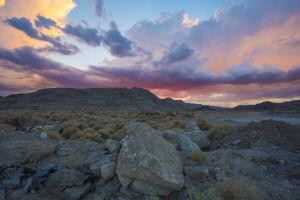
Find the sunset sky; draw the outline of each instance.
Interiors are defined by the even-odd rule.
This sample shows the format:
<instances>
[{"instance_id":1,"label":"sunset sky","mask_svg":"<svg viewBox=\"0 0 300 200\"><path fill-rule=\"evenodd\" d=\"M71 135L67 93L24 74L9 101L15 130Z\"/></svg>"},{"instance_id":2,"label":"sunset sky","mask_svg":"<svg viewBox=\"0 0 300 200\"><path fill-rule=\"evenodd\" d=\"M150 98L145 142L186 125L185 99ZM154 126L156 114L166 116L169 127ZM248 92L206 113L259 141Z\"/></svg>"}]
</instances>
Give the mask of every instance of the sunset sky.
<instances>
[{"instance_id":1,"label":"sunset sky","mask_svg":"<svg viewBox=\"0 0 300 200\"><path fill-rule=\"evenodd\" d=\"M240 104L252 104L268 100L277 102L300 99L300 0L105 0L0 0L0 96L5 96L9 94L30 92L38 89L58 87L86 88L105 87L142 87L150 90L160 97L169 97L189 102L223 106L234 106Z\"/></svg>"}]
</instances>

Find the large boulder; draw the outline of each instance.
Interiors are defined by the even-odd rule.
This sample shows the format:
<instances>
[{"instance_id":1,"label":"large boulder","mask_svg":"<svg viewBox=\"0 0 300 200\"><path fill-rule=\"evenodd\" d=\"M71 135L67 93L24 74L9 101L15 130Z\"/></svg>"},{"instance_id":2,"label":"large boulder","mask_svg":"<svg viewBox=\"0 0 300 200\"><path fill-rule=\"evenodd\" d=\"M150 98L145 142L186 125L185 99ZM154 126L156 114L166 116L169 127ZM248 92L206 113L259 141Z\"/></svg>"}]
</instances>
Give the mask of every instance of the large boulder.
<instances>
[{"instance_id":1,"label":"large boulder","mask_svg":"<svg viewBox=\"0 0 300 200\"><path fill-rule=\"evenodd\" d=\"M127 136L123 139L121 149L119 155L116 172L121 183L125 187L130 187L130 189L146 194L168 195L171 191L179 190L184 186L184 179L182 171L182 165L178 154L174 146L161 137L155 130L146 124L142 123L130 122L128 125Z\"/></svg>"},{"instance_id":2,"label":"large boulder","mask_svg":"<svg viewBox=\"0 0 300 200\"><path fill-rule=\"evenodd\" d=\"M180 147L182 151L189 154L190 153L194 151L200 150L199 146L195 143L192 141L190 137L184 134L180 134L179 137L180 143Z\"/></svg>"}]
</instances>

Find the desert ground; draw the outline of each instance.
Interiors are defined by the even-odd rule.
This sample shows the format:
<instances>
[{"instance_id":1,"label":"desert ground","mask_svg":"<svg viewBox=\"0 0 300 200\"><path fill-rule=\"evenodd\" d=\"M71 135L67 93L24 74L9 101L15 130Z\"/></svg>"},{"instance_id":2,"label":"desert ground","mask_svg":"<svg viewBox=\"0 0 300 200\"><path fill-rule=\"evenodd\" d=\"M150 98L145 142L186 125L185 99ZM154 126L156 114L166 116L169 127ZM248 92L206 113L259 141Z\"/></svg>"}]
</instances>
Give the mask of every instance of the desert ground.
<instances>
[{"instance_id":1,"label":"desert ground","mask_svg":"<svg viewBox=\"0 0 300 200\"><path fill-rule=\"evenodd\" d=\"M251 200L262 199L299 199L300 193L300 114L289 112L196 111L119 111L97 110L1 110L0 118L0 199L47 199L96 200L100 199L125 200L145 199L152 200L160 199L181 200L206 200L223 199L228 200L247 199Z\"/></svg>"}]
</instances>

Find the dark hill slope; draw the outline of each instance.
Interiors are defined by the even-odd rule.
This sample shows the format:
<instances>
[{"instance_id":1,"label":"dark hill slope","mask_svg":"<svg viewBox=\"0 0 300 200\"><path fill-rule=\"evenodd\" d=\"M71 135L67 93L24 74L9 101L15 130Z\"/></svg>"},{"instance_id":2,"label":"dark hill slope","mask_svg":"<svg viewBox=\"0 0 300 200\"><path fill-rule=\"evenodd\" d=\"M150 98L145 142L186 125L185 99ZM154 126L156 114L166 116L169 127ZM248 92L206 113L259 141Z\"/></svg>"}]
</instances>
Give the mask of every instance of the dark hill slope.
<instances>
[{"instance_id":1,"label":"dark hill slope","mask_svg":"<svg viewBox=\"0 0 300 200\"><path fill-rule=\"evenodd\" d=\"M22 108L29 109L102 109L111 110L115 109L120 110L184 110L197 108L202 105L188 104L182 101L170 99L160 99L149 91L144 89L136 88L129 89L125 88L104 88L82 89L60 88L54 88L52 89L45 89L26 94L17 94L8 96L1 99L0 109L18 109Z\"/></svg>"},{"instance_id":2,"label":"dark hill slope","mask_svg":"<svg viewBox=\"0 0 300 200\"><path fill-rule=\"evenodd\" d=\"M241 105L233 108L233 110L246 111L300 111L300 100L296 100L292 101L289 101L281 103L265 102L260 103L255 105Z\"/></svg>"}]
</instances>

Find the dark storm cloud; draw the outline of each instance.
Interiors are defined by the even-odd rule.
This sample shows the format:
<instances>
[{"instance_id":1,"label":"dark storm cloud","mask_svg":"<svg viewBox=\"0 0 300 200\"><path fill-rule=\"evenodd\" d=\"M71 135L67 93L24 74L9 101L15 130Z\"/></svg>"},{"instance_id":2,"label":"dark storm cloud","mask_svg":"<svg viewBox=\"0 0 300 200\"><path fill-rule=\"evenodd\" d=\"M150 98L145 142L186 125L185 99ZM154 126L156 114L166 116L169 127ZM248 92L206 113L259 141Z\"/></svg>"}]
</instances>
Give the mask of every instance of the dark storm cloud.
<instances>
[{"instance_id":1,"label":"dark storm cloud","mask_svg":"<svg viewBox=\"0 0 300 200\"><path fill-rule=\"evenodd\" d=\"M24 18L18 18L15 17L5 20L6 23L11 26L23 32L28 36L35 39L48 42L52 44L54 46L43 48L45 49L41 49L41 51L45 51L56 52L66 55L70 55L79 52L79 49L75 45L67 43L62 42L59 37L55 37L55 38L45 35L41 33L35 28L33 26L29 19L22 17Z\"/></svg>"},{"instance_id":2,"label":"dark storm cloud","mask_svg":"<svg viewBox=\"0 0 300 200\"><path fill-rule=\"evenodd\" d=\"M7 70L8 69L18 71L18 72L23 71L27 73L38 74L48 80L54 81L56 83L66 86L79 86L81 83L86 84L85 75L83 71L70 67L61 64L39 55L35 52L36 50L30 47L24 47L11 50L0 48L0 61L8 61L13 64L8 67L9 64L5 64Z\"/></svg>"},{"instance_id":3,"label":"dark storm cloud","mask_svg":"<svg viewBox=\"0 0 300 200\"><path fill-rule=\"evenodd\" d=\"M16 49L12 50L8 50L3 48L0 48L0 59L2 60L6 60L16 64L31 68L38 69L49 69L58 68L59 66L58 64L48 59L46 59L40 56L35 53L33 48L29 47L23 47Z\"/></svg>"},{"instance_id":4,"label":"dark storm cloud","mask_svg":"<svg viewBox=\"0 0 300 200\"><path fill-rule=\"evenodd\" d=\"M122 35L120 31L118 29L115 22L111 22L110 26L110 30L107 31L103 33L103 42L108 48L111 54L117 57L134 56L136 55L136 52L134 52L134 43Z\"/></svg>"},{"instance_id":5,"label":"dark storm cloud","mask_svg":"<svg viewBox=\"0 0 300 200\"><path fill-rule=\"evenodd\" d=\"M43 17L45 16L38 15L37 20L36 18L35 23L36 27L44 27L48 29L50 29L52 27L56 26L56 22L49 18Z\"/></svg>"},{"instance_id":6,"label":"dark storm cloud","mask_svg":"<svg viewBox=\"0 0 300 200\"><path fill-rule=\"evenodd\" d=\"M40 34L39 33L33 26L29 19L23 17L21 18L12 17L14 18L7 19L5 22L9 25L21 31L22 31L29 36L33 38L38 39L40 38Z\"/></svg>"},{"instance_id":7,"label":"dark storm cloud","mask_svg":"<svg viewBox=\"0 0 300 200\"><path fill-rule=\"evenodd\" d=\"M194 50L190 48L186 45L185 44L181 44L173 43L168 49L168 50L164 52L164 56L157 64L169 65L175 63L186 60L187 59L194 54Z\"/></svg>"},{"instance_id":8,"label":"dark storm cloud","mask_svg":"<svg viewBox=\"0 0 300 200\"><path fill-rule=\"evenodd\" d=\"M101 37L98 32L97 29L89 28L85 28L80 25L75 26L69 25L67 25L63 30L65 33L75 37L80 40L92 46L99 46L101 42Z\"/></svg>"},{"instance_id":9,"label":"dark storm cloud","mask_svg":"<svg viewBox=\"0 0 300 200\"><path fill-rule=\"evenodd\" d=\"M90 70L94 73L111 79L116 81L120 84L125 83L130 83L141 87L152 88L169 89L173 88L180 89L189 89L197 87L206 86L226 84L235 85L260 84L268 84L290 82L300 80L300 67L296 67L288 71L283 71L269 66L263 69L257 69L248 64L243 64L239 67L235 66L228 70L223 74L217 75L204 71L198 72L192 69L180 68L155 68L151 70L147 70L138 67L128 68L113 68L90 66Z\"/></svg>"}]
</instances>

